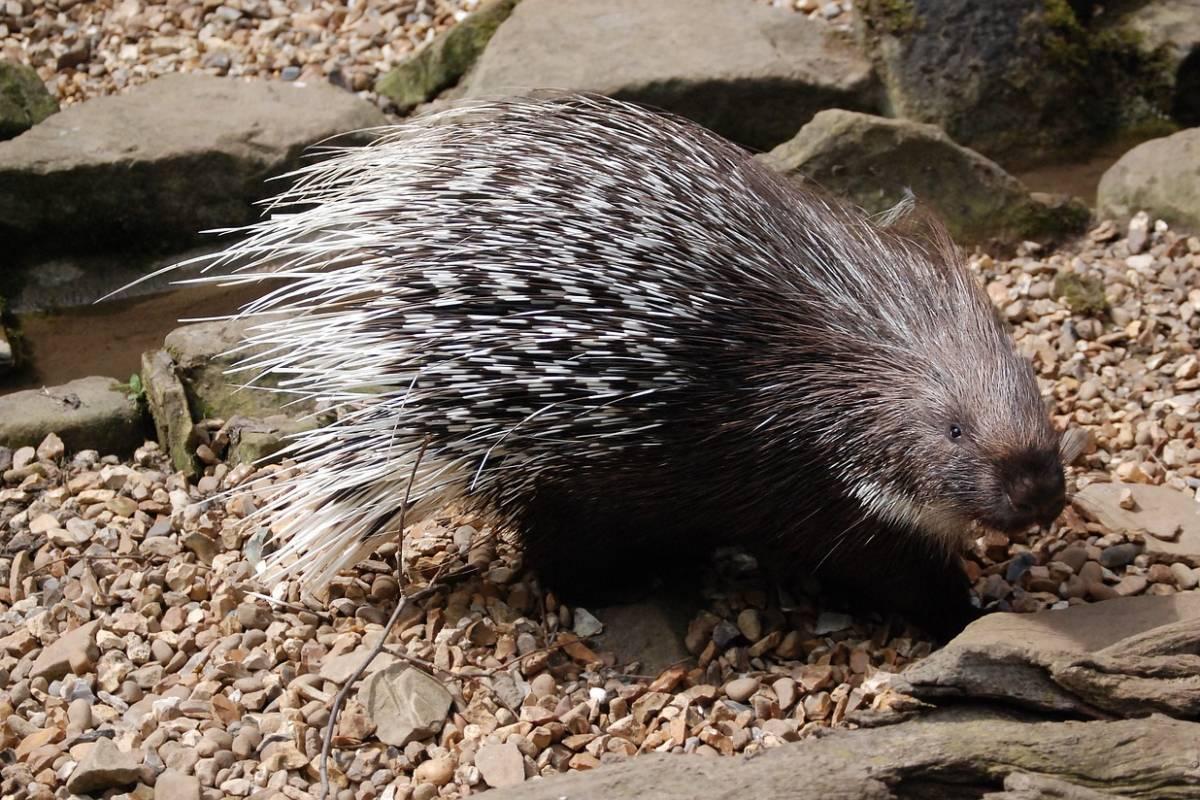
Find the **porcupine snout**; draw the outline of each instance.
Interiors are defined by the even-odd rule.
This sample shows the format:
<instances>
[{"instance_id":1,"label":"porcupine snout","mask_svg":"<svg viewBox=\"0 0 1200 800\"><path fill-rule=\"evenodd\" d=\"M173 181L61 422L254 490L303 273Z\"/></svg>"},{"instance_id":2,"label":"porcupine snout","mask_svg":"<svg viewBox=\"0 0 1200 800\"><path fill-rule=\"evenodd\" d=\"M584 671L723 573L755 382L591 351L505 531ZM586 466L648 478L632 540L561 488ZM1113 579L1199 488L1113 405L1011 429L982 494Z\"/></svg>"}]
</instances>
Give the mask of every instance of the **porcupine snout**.
<instances>
[{"instance_id":1,"label":"porcupine snout","mask_svg":"<svg viewBox=\"0 0 1200 800\"><path fill-rule=\"evenodd\" d=\"M1066 501L1066 489L1063 468L1056 452L1030 451L1004 461L1000 470L1004 506L993 521L994 526L1005 531L1021 530L1035 524L1048 525L1054 521L1064 508Z\"/></svg>"}]
</instances>

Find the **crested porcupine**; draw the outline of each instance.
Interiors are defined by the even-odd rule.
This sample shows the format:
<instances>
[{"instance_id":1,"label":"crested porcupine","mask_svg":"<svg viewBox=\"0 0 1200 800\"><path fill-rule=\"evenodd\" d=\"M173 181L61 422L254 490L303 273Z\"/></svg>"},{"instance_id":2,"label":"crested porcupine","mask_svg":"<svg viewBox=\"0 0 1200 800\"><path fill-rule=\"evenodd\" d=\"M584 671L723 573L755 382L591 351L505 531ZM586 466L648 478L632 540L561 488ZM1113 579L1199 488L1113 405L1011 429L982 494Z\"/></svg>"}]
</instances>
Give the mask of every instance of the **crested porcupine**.
<instances>
[{"instance_id":1,"label":"crested porcupine","mask_svg":"<svg viewBox=\"0 0 1200 800\"><path fill-rule=\"evenodd\" d=\"M279 543L266 574L323 582L392 535L419 450L407 524L454 500L485 511L519 531L532 565L566 582L666 548L732 541L772 555L774 563L853 578L862 570L872 596L941 634L953 633L972 613L958 554L978 524L1009 532L1055 519L1065 501L1059 435L1051 425L1030 365L949 242L934 228L877 222L775 174L738 147L685 120L599 97L557 96L472 104L386 130L371 144L305 167L263 221L213 263L236 266L232 280L287 279L242 312L260 319L247 341L260 351L244 365L275 377L283 389L337 406L337 423L299 435L290 448L300 473L262 510Z\"/></svg>"}]
</instances>

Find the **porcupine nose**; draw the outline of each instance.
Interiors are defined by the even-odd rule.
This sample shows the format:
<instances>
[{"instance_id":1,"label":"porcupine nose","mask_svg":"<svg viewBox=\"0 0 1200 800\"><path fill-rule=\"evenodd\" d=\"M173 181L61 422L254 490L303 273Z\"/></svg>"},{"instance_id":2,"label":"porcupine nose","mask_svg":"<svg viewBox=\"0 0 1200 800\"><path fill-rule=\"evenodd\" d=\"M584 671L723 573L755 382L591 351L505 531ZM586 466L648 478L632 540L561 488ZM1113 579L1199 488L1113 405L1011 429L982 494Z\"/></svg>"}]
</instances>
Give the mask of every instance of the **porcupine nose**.
<instances>
[{"instance_id":1,"label":"porcupine nose","mask_svg":"<svg viewBox=\"0 0 1200 800\"><path fill-rule=\"evenodd\" d=\"M1023 474L1010 481L1006 488L1006 493L1018 522L1023 525L1035 524L1047 525L1055 520L1065 505L1065 480L1060 466Z\"/></svg>"}]
</instances>

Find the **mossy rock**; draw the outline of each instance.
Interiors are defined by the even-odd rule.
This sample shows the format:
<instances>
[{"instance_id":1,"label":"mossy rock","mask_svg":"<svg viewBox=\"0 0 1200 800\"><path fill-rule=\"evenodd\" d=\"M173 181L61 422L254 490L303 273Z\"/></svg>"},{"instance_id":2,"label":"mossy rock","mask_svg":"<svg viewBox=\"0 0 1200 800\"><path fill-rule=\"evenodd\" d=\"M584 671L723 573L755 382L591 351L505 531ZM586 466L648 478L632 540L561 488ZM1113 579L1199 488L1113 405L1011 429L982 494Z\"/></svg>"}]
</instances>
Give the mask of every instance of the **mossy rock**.
<instances>
[{"instance_id":1,"label":"mossy rock","mask_svg":"<svg viewBox=\"0 0 1200 800\"><path fill-rule=\"evenodd\" d=\"M920 204L933 211L945 224L953 239L964 244L1014 244L1025 239L1047 240L1082 231L1091 214L1080 201L1066 197L1031 194L1022 183L987 158L954 142L936 126L835 109L821 112L792 139L759 158L769 166L800 181L812 183L875 215L887 211L912 192Z\"/></svg>"},{"instance_id":2,"label":"mossy rock","mask_svg":"<svg viewBox=\"0 0 1200 800\"><path fill-rule=\"evenodd\" d=\"M892 115L938 125L957 142L1013 166L1029 165L1066 153L1078 156L1080 146L1096 145L1132 131L1163 130L1171 107L1174 66L1162 51L1146 46L1141 35L1131 28L1103 27L1103 16L1081 19L1068 0L1012 0L1008 2L964 4L956 0L864 0L860 4L859 39L876 64L885 87L888 110Z\"/></svg>"},{"instance_id":3,"label":"mossy rock","mask_svg":"<svg viewBox=\"0 0 1200 800\"><path fill-rule=\"evenodd\" d=\"M314 401L286 392L263 390L278 389L278 377L270 375L254 379L253 386L243 385L250 382L255 374L238 372L234 370L241 360L262 352L260 348L245 349L243 342L250 328L259 321L250 319L190 324L176 329L165 337L163 349L173 364L173 371L183 386L192 420L243 417L264 418L282 413L301 415L315 410Z\"/></svg>"},{"instance_id":4,"label":"mossy rock","mask_svg":"<svg viewBox=\"0 0 1200 800\"><path fill-rule=\"evenodd\" d=\"M408 59L381 77L376 83L375 90L392 101L400 113L407 113L417 106L434 98L441 92L457 83L473 65L496 30L508 17L519 0L492 0L483 5L459 24L449 29Z\"/></svg>"},{"instance_id":5,"label":"mossy rock","mask_svg":"<svg viewBox=\"0 0 1200 800\"><path fill-rule=\"evenodd\" d=\"M59 110L58 103L32 68L22 64L0 61L0 140L14 138Z\"/></svg>"},{"instance_id":6,"label":"mossy rock","mask_svg":"<svg viewBox=\"0 0 1200 800\"><path fill-rule=\"evenodd\" d=\"M294 436L300 433L313 430L329 421L314 417L294 418L283 415L276 415L259 420L240 418L230 421L231 436L226 461L232 466L243 464L261 465L278 461Z\"/></svg>"},{"instance_id":7,"label":"mossy rock","mask_svg":"<svg viewBox=\"0 0 1200 800\"><path fill-rule=\"evenodd\" d=\"M1108 313L1109 305L1102 281L1066 271L1061 271L1056 275L1054 287L1055 294L1062 299L1074 315L1083 316L1102 317Z\"/></svg>"}]
</instances>

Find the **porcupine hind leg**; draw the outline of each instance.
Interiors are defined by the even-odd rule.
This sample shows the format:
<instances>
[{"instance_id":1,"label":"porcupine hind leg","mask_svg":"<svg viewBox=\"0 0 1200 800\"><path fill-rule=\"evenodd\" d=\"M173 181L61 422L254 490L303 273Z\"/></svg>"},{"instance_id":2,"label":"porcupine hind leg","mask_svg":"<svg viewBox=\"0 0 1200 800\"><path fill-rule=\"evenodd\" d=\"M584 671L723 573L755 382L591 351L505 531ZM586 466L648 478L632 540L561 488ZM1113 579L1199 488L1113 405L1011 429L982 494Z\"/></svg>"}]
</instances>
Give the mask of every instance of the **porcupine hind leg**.
<instances>
[{"instance_id":1,"label":"porcupine hind leg","mask_svg":"<svg viewBox=\"0 0 1200 800\"><path fill-rule=\"evenodd\" d=\"M637 513L619 501L608 503L582 501L567 491L542 486L519 521L525 561L535 571L543 587L571 604L601 606L640 602L665 589L673 594L688 590L696 584L694 576L710 552L706 537L691 535Z\"/></svg>"}]
</instances>

